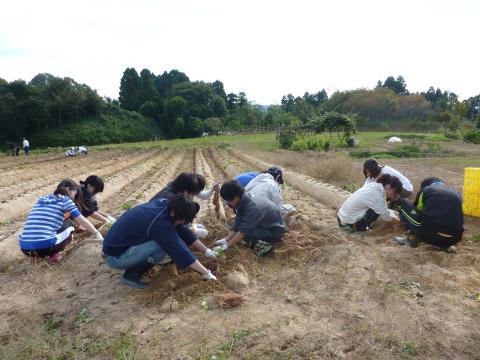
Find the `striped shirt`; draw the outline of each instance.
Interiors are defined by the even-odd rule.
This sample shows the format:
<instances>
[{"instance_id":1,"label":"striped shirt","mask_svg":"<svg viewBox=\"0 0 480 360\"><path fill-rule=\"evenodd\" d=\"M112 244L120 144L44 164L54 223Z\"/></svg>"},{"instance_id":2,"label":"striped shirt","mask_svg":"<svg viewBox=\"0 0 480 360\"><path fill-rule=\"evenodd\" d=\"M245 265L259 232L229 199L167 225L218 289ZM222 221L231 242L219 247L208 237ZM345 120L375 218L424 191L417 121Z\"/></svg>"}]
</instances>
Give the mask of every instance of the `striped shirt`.
<instances>
[{"instance_id":1,"label":"striped shirt","mask_svg":"<svg viewBox=\"0 0 480 360\"><path fill-rule=\"evenodd\" d=\"M62 195L52 195L41 196L33 207L28 217L22 233L19 237L20 248L26 250L46 249L54 245L56 241L56 236L57 232L63 225L65 213L70 213L70 217L74 219L81 215L74 202L68 196Z\"/></svg>"}]
</instances>

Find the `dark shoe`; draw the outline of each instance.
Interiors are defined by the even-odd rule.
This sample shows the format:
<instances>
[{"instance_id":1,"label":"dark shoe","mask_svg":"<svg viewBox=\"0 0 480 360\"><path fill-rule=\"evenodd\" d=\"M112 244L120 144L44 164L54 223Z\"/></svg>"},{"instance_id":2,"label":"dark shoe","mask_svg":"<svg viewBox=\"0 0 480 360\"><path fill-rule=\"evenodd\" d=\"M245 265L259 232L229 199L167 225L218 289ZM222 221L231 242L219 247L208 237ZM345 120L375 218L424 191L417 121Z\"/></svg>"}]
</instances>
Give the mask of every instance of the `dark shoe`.
<instances>
[{"instance_id":1,"label":"dark shoe","mask_svg":"<svg viewBox=\"0 0 480 360\"><path fill-rule=\"evenodd\" d=\"M240 243L243 245L252 249L254 248L259 240L255 239L247 238L247 237Z\"/></svg>"},{"instance_id":2,"label":"dark shoe","mask_svg":"<svg viewBox=\"0 0 480 360\"><path fill-rule=\"evenodd\" d=\"M273 249L273 245L267 242L260 240L258 240L255 245L254 250L255 255L258 257L264 256L268 253Z\"/></svg>"},{"instance_id":3,"label":"dark shoe","mask_svg":"<svg viewBox=\"0 0 480 360\"><path fill-rule=\"evenodd\" d=\"M413 248L419 247L418 246L418 244L416 240L414 235L410 233L407 233L406 236L398 236L393 239L398 243L398 244L403 246L407 245Z\"/></svg>"},{"instance_id":4,"label":"dark shoe","mask_svg":"<svg viewBox=\"0 0 480 360\"><path fill-rule=\"evenodd\" d=\"M121 280L121 283L127 286L129 286L138 289L145 289L149 287L149 284L145 282L139 281L141 280L129 279L124 276L126 275L124 275Z\"/></svg>"}]
</instances>

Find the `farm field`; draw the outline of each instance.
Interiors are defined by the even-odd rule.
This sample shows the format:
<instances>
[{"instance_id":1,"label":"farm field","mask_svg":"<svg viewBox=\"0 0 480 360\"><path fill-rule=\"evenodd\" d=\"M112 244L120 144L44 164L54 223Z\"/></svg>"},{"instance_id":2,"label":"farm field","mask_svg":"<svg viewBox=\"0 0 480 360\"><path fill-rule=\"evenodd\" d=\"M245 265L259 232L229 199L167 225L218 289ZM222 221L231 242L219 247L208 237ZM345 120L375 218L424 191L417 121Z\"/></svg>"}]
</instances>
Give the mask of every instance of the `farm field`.
<instances>
[{"instance_id":1,"label":"farm field","mask_svg":"<svg viewBox=\"0 0 480 360\"><path fill-rule=\"evenodd\" d=\"M361 159L350 158L344 149L327 153L306 152L300 153L278 149L273 134L258 135L91 147L88 156L65 159L61 153L52 152L17 158L0 157L0 320L0 359L369 359L480 359L480 222L472 217L466 220L466 235L456 254L447 254L424 244L416 249L400 247L391 240L402 233L401 228L380 224L367 234L350 234L338 229L335 210L349 194L345 190L362 183ZM286 183L283 190L285 201L294 205L298 212L282 244L268 257L256 259L250 249L239 246L228 251L226 256L214 261L205 261L201 253L197 256L217 272L219 282L204 282L200 276L190 271L178 271L172 265L154 269L148 274L153 286L147 290L131 290L119 284L121 272L107 268L101 256L101 243L80 233L62 261L53 267L42 261L33 263L20 252L16 239L37 196L51 192L62 178L71 177L77 181L95 173L105 179L105 191L97 198L101 208L118 217L129 207L145 202L182 171L195 171L205 176L208 184L221 182L247 170L263 170L270 164L283 165L286 171ZM451 185L462 190L463 167L478 164L480 153L475 146L454 141L424 140L441 143L442 152L432 157L381 160L405 172L417 186L427 175L440 175ZM215 215L213 203L200 201L202 209L197 220L211 229L207 245L226 235L227 225ZM381 134L361 135L361 149L390 149ZM245 280L243 286L232 280L232 274ZM227 218L234 214L225 208Z\"/></svg>"}]
</instances>

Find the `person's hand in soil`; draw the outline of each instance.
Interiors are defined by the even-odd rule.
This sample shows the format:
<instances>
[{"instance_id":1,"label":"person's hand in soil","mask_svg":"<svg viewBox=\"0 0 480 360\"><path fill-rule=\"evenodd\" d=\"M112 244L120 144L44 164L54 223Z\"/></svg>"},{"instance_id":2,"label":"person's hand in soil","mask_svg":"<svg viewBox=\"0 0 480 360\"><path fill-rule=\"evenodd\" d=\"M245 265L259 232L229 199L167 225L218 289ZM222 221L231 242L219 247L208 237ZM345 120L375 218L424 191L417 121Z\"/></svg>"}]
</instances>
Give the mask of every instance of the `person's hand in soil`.
<instances>
[{"instance_id":1,"label":"person's hand in soil","mask_svg":"<svg viewBox=\"0 0 480 360\"><path fill-rule=\"evenodd\" d=\"M204 254L205 258L209 258L213 259L218 257L217 256L216 252L211 249L208 248L206 249Z\"/></svg>"}]
</instances>

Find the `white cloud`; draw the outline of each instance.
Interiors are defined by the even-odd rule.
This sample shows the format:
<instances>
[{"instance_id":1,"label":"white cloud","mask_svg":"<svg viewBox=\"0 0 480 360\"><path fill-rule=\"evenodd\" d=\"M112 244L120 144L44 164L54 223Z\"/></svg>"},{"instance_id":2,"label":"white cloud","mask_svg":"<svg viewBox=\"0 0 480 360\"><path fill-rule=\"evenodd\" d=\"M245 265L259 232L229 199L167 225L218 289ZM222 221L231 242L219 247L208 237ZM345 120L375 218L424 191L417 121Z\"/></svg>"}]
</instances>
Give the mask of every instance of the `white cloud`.
<instances>
[{"instance_id":1,"label":"white cloud","mask_svg":"<svg viewBox=\"0 0 480 360\"><path fill-rule=\"evenodd\" d=\"M347 89L372 86L389 75L403 75L411 91L425 90L431 85L454 91L464 98L480 93L480 77L477 64L480 53L478 42L480 6L474 1L392 0L271 1L245 0L241 2L180 0L164 1L132 1L94 0L75 2L55 0L34 1L16 0L3 2L0 17L0 76L9 80L20 78L29 79L39 72L47 72L60 76L68 76L95 88L103 95L117 98L120 79L125 67L147 68L156 73L175 68L185 72L192 80L223 81L227 91L245 91L250 99L262 103L278 102L284 93L301 94L305 91Z\"/></svg>"}]
</instances>

